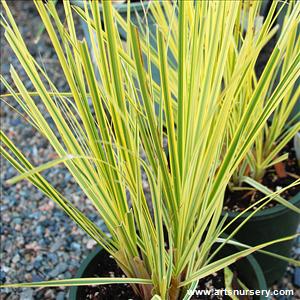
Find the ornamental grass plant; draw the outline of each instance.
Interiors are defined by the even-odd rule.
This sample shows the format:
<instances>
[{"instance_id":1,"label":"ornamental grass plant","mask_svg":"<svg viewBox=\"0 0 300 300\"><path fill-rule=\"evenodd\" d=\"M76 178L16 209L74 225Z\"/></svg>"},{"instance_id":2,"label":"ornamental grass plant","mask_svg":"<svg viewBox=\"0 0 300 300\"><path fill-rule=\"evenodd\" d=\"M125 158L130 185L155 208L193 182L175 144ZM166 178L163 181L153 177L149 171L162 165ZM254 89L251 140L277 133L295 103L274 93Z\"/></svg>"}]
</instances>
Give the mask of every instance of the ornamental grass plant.
<instances>
[{"instance_id":1,"label":"ornamental grass plant","mask_svg":"<svg viewBox=\"0 0 300 300\"><path fill-rule=\"evenodd\" d=\"M296 81L289 88L286 94L282 95L282 99L269 120L265 124L264 128L257 137L253 146L233 176L233 186L240 187L245 180L252 185L261 189L260 185L251 180L247 179L248 176L257 182L261 182L268 168L273 167L284 167L283 163L285 163L289 155L284 149L300 129L300 112L297 110L293 116L292 113L300 97L299 72L295 75ZM255 107L255 110L264 110L267 102L271 94L275 91L277 86L281 84L281 81L288 68L299 55L300 51L299 38L299 22L295 24L292 30L288 32L284 31L285 26L289 20L289 16L293 11L296 1L291 1L288 3L284 3L278 8L280 4L275 1L271 6L265 22L268 23L269 29L279 30L279 26L275 26L276 18L287 5L287 8L282 30L280 32L279 39L286 35L287 43L286 53L277 64L272 80L268 84L262 96L263 101ZM236 110L237 114L232 117L232 125L236 127L242 115L241 112L248 104L252 92L258 83L258 79L255 71L253 67L253 75L249 78L248 85L245 85L239 96L240 100ZM264 26L260 27L259 31L265 30Z\"/></svg>"},{"instance_id":2,"label":"ornamental grass plant","mask_svg":"<svg viewBox=\"0 0 300 300\"><path fill-rule=\"evenodd\" d=\"M249 98L235 127L231 124L240 101L241 92L248 87L259 52L274 33L268 24L258 35L249 34L239 49L235 43L238 35L242 36L242 28L238 26L243 8L242 1L178 1L171 6L174 22L168 20L166 14L162 15L162 24L157 27L157 52L150 45L147 30L141 36L130 21L130 4L127 21L122 19L109 1L102 1L103 11L100 15L97 1L86 1L84 9L72 8L69 1L64 1L65 20L60 18L53 3L35 0L35 4L56 53L69 88L68 92L58 90L43 68L30 53L5 1L2 2L5 12L1 21L7 41L18 58L34 88L28 91L15 68L11 66L12 85L0 77L10 93L2 96L17 101L30 124L48 140L59 157L38 167L31 164L9 137L1 130L1 153L21 174L9 180L11 184L26 179L59 205L80 227L112 256L127 278L82 278L33 283L7 284L6 287L34 287L130 283L136 293L143 299L190 299L186 291L197 287L198 280L229 266L237 260L274 243L295 238L291 236L252 247L243 244L244 249L216 260L216 253L227 243L234 243L231 239L234 233L225 239L222 235L226 228L221 217L225 190L230 180L262 131L268 119L290 93L300 70L299 52L291 57L274 91L269 91L269 84L282 60L288 53L290 42L289 37L299 22L300 3L295 4L286 21L283 30L263 73L249 92ZM42 175L46 169L54 168L57 164L64 164L105 223L110 235L106 234L91 221L68 200L68 195L62 195ZM87 21L92 50L84 40L78 40L73 18L75 12ZM152 79L150 63L155 64L160 74L160 85ZM147 177L151 195L147 199L143 184L143 173ZM127 38L125 42L120 39L117 23L126 30ZM170 48L177 59L176 67L168 57ZM257 7L249 6L249 16L254 16ZM277 257L300 265L297 261L277 255ZM47 115L38 108L37 103L43 104ZM92 64L91 51L95 54L96 65ZM279 192L268 196L268 201L272 200ZM167 143L169 160L163 144ZM159 112L155 113L155 104L159 104ZM173 41L173 28L178 36ZM265 106L263 110L254 109L261 105ZM53 126L49 126L49 115ZM212 251L213 244L219 246ZM290 208L300 211L290 204ZM96 73L100 74L99 82Z\"/></svg>"},{"instance_id":3,"label":"ornamental grass plant","mask_svg":"<svg viewBox=\"0 0 300 300\"><path fill-rule=\"evenodd\" d=\"M290 17L295 11L296 1L283 2L279 1L272 1L266 16L261 16L263 1L243 1L240 5L240 9L234 27L222 81L225 90L234 79L233 75L242 52L244 56L256 55L251 64L251 70L238 92L236 103L229 120L231 125L228 129L227 144L231 141L259 82L259 77L256 70L259 59L264 47L273 40L277 38L276 48L282 39L286 39L286 53L275 61L274 69L267 71L273 74L266 83L258 101L253 108L259 115L265 110L271 95L281 83L289 67L299 55L300 50L299 39L299 20L287 32L285 29ZM300 129L300 112L296 111L292 117L291 115L300 97L299 70L295 75L296 80L289 87L287 93L281 95L282 99L255 139L253 145L242 160L240 164L234 171L228 186L230 191L256 189L266 194L271 192L268 188L264 187L261 183L267 169L276 166L283 167L290 154L283 150ZM169 38L169 52L171 72L173 81L172 91L176 96L176 83L178 78L176 72L178 53L178 17L170 1L161 3L155 2L149 7L156 22ZM286 11L281 29L276 23L279 15ZM194 22L193 18L188 18L188 26ZM276 56L273 50L270 60ZM155 46L150 49L155 53ZM298 174L292 174L296 179ZM168 24L175 24L169 27Z\"/></svg>"}]
</instances>

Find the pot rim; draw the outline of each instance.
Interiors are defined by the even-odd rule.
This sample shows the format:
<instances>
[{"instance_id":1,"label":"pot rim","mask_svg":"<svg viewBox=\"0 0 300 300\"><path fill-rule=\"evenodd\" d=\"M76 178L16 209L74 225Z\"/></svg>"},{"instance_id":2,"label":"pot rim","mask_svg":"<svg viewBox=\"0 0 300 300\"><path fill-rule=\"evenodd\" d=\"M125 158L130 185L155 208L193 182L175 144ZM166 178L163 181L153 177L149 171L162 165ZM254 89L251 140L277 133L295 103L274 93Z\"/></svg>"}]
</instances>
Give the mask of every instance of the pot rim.
<instances>
[{"instance_id":1,"label":"pot rim","mask_svg":"<svg viewBox=\"0 0 300 300\"><path fill-rule=\"evenodd\" d=\"M267 219L281 216L282 215L289 211L294 212L282 204L278 204L272 208L262 209L259 211L248 220L248 222L252 222L256 221L260 219ZM289 200L290 203L298 207L300 207L300 192L299 192ZM226 216L226 213L229 218L234 218L238 216L241 212L226 211L222 211L222 216ZM245 212L242 216L241 215L237 221L246 219L253 211L249 211Z\"/></svg>"},{"instance_id":2,"label":"pot rim","mask_svg":"<svg viewBox=\"0 0 300 300\"><path fill-rule=\"evenodd\" d=\"M243 258L247 260L254 271L254 272L257 278L258 285L257 289L262 290L267 290L267 286L265 278L262 270L259 264L255 258L252 254L249 255ZM106 251L99 244L95 249L91 251L83 261L80 266L77 272L76 273L76 278L82 278L82 276L84 272L87 267L99 252L104 251ZM78 286L71 286L69 295L68 299L71 300L78 300L77 297ZM265 300L266 298L267 297L261 295L258 299L261 300ZM238 248L236 247L231 245L229 246L233 247Z\"/></svg>"},{"instance_id":3,"label":"pot rim","mask_svg":"<svg viewBox=\"0 0 300 300\"><path fill-rule=\"evenodd\" d=\"M97 254L105 249L99 245L97 245L83 260L79 267L79 268L76 273L76 278L82 278L82 276L87 267L95 257L95 256L99 255ZM68 299L77 299L77 296L78 286L72 286L71 285Z\"/></svg>"}]
</instances>

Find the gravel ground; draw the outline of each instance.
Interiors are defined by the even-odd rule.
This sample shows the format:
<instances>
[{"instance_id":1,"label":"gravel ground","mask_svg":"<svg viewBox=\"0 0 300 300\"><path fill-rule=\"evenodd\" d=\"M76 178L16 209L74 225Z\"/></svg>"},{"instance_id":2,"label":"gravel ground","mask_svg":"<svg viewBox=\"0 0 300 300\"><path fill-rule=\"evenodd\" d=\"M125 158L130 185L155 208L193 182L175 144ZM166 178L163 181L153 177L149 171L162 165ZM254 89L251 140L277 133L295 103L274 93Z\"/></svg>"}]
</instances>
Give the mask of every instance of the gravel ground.
<instances>
[{"instance_id":1,"label":"gravel ground","mask_svg":"<svg viewBox=\"0 0 300 300\"><path fill-rule=\"evenodd\" d=\"M56 205L30 184L24 181L12 186L5 184L5 181L16 174L13 168L5 161L1 159L1 179L2 183L1 211L1 226L0 230L1 238L0 258L1 262L0 281L5 282L38 281L59 278L70 278L74 276L80 263L88 251L93 248L94 242L65 215ZM47 35L43 34L38 44L34 43L38 30L39 18L32 1L20 1L8 2L13 14L20 27L21 32L29 45L29 50L45 67L59 90L66 90L66 82L60 77L61 71ZM7 105L1 103L0 115L2 128L22 150L34 166L54 158L53 148L32 127ZM82 194L70 175L63 167L45 173L45 177L60 191L65 195L101 227L102 224L87 200ZM53 299L62 300L67 298L68 290L63 288L46 289L2 290L0 298L8 300ZM23 80L26 87L31 88L30 84L12 52L6 44L1 30L1 74L10 82L9 70L10 64L14 65ZM278 286L281 289L293 287L298 294L294 299L300 299L300 293L292 283L300 280L300 270L289 267L286 276ZM300 238L296 241L293 255L296 259L300 257ZM8 102L12 107L19 108L14 102ZM1 83L1 94L6 91ZM61 3L57 6L61 10ZM78 26L78 19L75 20Z\"/></svg>"},{"instance_id":2,"label":"gravel ground","mask_svg":"<svg viewBox=\"0 0 300 300\"><path fill-rule=\"evenodd\" d=\"M1 267L0 280L10 282L37 281L59 278L70 278L75 276L76 271L87 252L94 247L95 243L64 214L57 205L50 200L29 183L23 181L15 185L6 185L5 181L18 173L7 162L1 159L2 198L1 203ZM43 34L38 44L34 43L40 22L39 17L31 1L16 1L8 3L22 33L29 44L29 50L38 60L44 64L49 75L60 90L66 90L66 82L60 77L61 71L58 65L56 56L52 48L47 34ZM54 158L54 151L45 139L21 117L1 101L1 127L8 136L20 147L32 163L36 165ZM44 172L45 176L54 186L71 200L93 220L101 226L101 221L94 212L89 202L82 194L70 175L64 168L56 168L50 172ZM0 298L9 300L52 299L62 300L67 298L67 289L58 288L56 289L34 289L15 290L14 292L3 290ZM24 82L26 87L30 89L31 86L17 60L7 45L1 30L1 73L10 83L9 69L11 63L15 66ZM8 103L15 108L19 108L12 100ZM1 84L1 93L7 92Z\"/></svg>"}]
</instances>

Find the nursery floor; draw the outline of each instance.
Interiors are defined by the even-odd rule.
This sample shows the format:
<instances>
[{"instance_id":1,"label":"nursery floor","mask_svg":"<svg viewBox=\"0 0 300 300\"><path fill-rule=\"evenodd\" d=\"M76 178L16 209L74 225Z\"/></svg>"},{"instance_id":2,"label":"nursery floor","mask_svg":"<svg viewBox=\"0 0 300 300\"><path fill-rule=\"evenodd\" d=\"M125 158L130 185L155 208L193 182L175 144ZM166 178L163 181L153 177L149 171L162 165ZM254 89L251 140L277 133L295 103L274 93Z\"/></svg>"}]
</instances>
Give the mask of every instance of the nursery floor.
<instances>
[{"instance_id":1,"label":"nursery floor","mask_svg":"<svg viewBox=\"0 0 300 300\"><path fill-rule=\"evenodd\" d=\"M87 252L94 247L94 242L80 229L54 204L35 188L23 180L16 185L11 186L3 184L1 190L1 226L0 230L1 238L0 258L1 264L0 281L5 282L38 281L59 278L69 278L75 276L76 270ZM41 36L38 46L34 43L39 27L39 18L32 1L19 1L7 1L23 35L29 45L30 52L35 56L37 60L45 65L49 75L60 90L66 90L66 82L60 77L61 71L57 62L57 58L50 45L49 39L45 33ZM1 102L0 116L2 129L19 146L34 165L47 161L55 157L53 150L45 140L29 125L12 110ZM59 190L71 200L93 220L98 220L90 204L74 183L70 175L63 167L45 173L46 178ZM62 300L67 299L68 290L61 288L47 289L2 290L0 300L10 300L53 299ZM5 42L1 30L1 73L10 83L9 68L12 63L21 76L26 87L31 87L22 69L18 64L17 60ZM300 281L300 270L289 267L283 280L274 288L287 289L295 289L296 296L292 299L300 299L300 292L295 285L296 280ZM3 182L16 174L13 168L2 159L0 181ZM297 239L293 251L293 257L300 259L300 238ZM1 94L7 91L1 83ZM57 6L61 14L62 6L60 2ZM13 101L8 102L17 108ZM98 221L98 226L102 226L101 221ZM76 18L76 22L79 29L79 22ZM298 273L298 277L293 274ZM285 298L276 298L282 300Z\"/></svg>"}]
</instances>

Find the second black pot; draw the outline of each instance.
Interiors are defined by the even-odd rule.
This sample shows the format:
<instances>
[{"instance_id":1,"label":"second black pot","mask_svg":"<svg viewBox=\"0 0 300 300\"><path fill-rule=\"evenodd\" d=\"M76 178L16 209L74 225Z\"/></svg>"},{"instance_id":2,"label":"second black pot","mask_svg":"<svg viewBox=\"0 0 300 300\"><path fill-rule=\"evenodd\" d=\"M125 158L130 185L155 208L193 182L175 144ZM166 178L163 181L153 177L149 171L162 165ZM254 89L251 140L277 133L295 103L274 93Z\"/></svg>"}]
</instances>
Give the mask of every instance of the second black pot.
<instances>
[{"instance_id":1,"label":"second black pot","mask_svg":"<svg viewBox=\"0 0 300 300\"><path fill-rule=\"evenodd\" d=\"M293 211L279 204L274 207L262 210L256 213L238 232L234 237L237 241L253 246L295 234L300 220L300 215ZM282 260L260 253L254 253L255 257L261 266L265 276L268 286L270 286L281 279L287 267L288 263ZM265 250L284 256L290 256L293 240L275 244L265 248ZM251 214L247 212L242 216L226 231L229 234ZM289 201L289 202L298 207L300 207L300 192ZM228 215L227 224L239 214L235 212L229 212Z\"/></svg>"}]
</instances>

